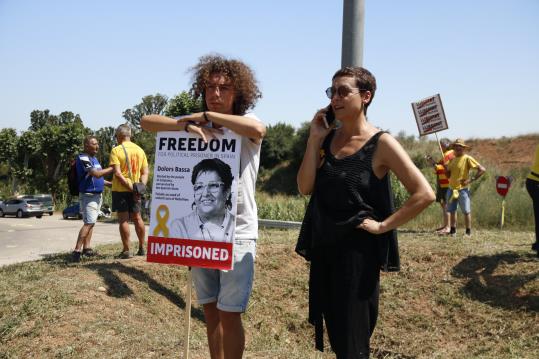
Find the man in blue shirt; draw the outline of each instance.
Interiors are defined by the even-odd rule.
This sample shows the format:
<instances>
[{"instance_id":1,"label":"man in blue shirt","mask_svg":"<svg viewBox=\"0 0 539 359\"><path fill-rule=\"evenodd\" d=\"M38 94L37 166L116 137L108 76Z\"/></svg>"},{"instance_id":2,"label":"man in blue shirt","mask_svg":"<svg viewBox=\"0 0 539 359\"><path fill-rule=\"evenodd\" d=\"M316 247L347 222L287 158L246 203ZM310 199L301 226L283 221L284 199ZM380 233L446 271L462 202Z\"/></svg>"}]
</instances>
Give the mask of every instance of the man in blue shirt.
<instances>
[{"instance_id":1,"label":"man in blue shirt","mask_svg":"<svg viewBox=\"0 0 539 359\"><path fill-rule=\"evenodd\" d=\"M102 194L105 185L110 186L111 182L104 180L103 176L113 172L113 168L109 167L103 170L95 155L97 154L99 147L96 137L90 135L85 137L84 142L84 152L78 155L76 159L77 176L79 185L79 202L82 213L84 223L79 233L75 248L72 254L73 262L80 262L81 255L90 256L96 255L90 246L90 242L94 226L97 220L102 201Z\"/></svg>"}]
</instances>

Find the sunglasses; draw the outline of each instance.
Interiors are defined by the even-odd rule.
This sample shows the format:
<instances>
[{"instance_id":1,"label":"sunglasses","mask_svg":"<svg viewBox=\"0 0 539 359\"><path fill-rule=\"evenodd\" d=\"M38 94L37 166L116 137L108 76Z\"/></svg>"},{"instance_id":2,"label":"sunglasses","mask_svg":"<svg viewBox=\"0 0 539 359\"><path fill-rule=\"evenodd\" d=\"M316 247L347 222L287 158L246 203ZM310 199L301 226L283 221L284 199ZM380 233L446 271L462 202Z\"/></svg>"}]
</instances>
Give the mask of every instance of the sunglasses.
<instances>
[{"instance_id":1,"label":"sunglasses","mask_svg":"<svg viewBox=\"0 0 539 359\"><path fill-rule=\"evenodd\" d=\"M349 95L352 94L358 94L362 91L367 91L366 89L352 88L351 88L347 86L341 86L336 89L332 87L327 88L325 92L328 98L331 99L336 95L337 95L342 98L344 98ZM354 90L358 90L355 93Z\"/></svg>"}]
</instances>

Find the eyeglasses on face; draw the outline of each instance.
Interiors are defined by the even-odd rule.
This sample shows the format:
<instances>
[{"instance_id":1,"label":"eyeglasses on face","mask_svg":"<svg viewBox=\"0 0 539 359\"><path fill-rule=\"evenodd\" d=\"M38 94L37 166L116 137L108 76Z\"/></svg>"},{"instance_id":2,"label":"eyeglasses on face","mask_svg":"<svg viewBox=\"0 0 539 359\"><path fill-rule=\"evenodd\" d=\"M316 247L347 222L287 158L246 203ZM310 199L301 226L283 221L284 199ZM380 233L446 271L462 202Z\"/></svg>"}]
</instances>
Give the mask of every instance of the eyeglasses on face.
<instances>
[{"instance_id":1,"label":"eyeglasses on face","mask_svg":"<svg viewBox=\"0 0 539 359\"><path fill-rule=\"evenodd\" d=\"M336 95L337 95L342 98L343 98L351 94L357 94L361 92L362 91L367 91L366 89L352 88L351 88L347 86L341 86L336 89L332 87L327 88L325 92L328 98L331 99ZM353 91L357 89L357 92Z\"/></svg>"},{"instance_id":2,"label":"eyeglasses on face","mask_svg":"<svg viewBox=\"0 0 539 359\"><path fill-rule=\"evenodd\" d=\"M205 92L214 92L225 93L229 92L233 90L233 86L231 85L216 85L210 84L205 87Z\"/></svg>"},{"instance_id":3,"label":"eyeglasses on face","mask_svg":"<svg viewBox=\"0 0 539 359\"><path fill-rule=\"evenodd\" d=\"M203 191L206 187L211 194L216 194L224 184L224 182L217 181L213 181L211 182L206 183L208 184L196 183L194 185L194 190L195 194L201 194Z\"/></svg>"}]
</instances>

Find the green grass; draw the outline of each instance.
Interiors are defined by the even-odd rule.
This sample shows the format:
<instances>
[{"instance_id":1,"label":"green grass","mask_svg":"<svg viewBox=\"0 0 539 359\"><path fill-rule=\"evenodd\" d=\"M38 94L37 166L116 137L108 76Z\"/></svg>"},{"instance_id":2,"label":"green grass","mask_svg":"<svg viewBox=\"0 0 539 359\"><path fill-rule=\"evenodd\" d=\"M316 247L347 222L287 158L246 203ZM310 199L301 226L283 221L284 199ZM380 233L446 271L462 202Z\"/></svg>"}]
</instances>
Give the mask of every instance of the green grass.
<instances>
[{"instance_id":1,"label":"green grass","mask_svg":"<svg viewBox=\"0 0 539 359\"><path fill-rule=\"evenodd\" d=\"M441 237L422 231L403 230L400 234L402 272L382 275L380 315L372 340L373 358L539 358L539 261L530 251L532 232L490 231L478 230L471 239ZM79 264L70 264L68 254L54 255L44 260L0 267L0 358L127 358L180 357L184 347L183 339L186 274L185 268L147 263L140 258L118 261L112 257L119 249L118 245L99 248L100 255L95 260L85 260ZM308 264L293 252L297 231L262 229L258 247L254 290L244 321L247 334L246 358L334 358L328 350L324 355L313 349L313 329L307 322ZM191 358L208 358L202 309L194 306L192 311Z\"/></svg>"}]
</instances>

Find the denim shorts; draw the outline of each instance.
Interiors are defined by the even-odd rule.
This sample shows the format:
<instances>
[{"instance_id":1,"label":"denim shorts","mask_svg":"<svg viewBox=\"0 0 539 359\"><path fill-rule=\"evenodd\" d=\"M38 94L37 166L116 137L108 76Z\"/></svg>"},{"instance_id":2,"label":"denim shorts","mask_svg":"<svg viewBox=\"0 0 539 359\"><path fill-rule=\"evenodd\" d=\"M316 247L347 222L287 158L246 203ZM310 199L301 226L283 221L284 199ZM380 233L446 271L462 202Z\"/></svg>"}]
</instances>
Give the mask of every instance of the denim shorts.
<instances>
[{"instance_id":1,"label":"denim shorts","mask_svg":"<svg viewBox=\"0 0 539 359\"><path fill-rule=\"evenodd\" d=\"M256 253L256 240L235 240L234 245L234 269L229 271L194 267L192 269L192 276L197 296L197 301L200 305L217 302L217 309L228 312L245 312L252 289L254 273L254 260Z\"/></svg>"},{"instance_id":2,"label":"denim shorts","mask_svg":"<svg viewBox=\"0 0 539 359\"><path fill-rule=\"evenodd\" d=\"M101 193L79 193L79 203L81 210L84 224L95 224L98 218L98 214L102 203L102 197Z\"/></svg>"},{"instance_id":3,"label":"denim shorts","mask_svg":"<svg viewBox=\"0 0 539 359\"><path fill-rule=\"evenodd\" d=\"M457 209L457 203L460 208L462 213L467 214L471 213L471 207L470 192L468 188L463 189L459 190L459 196L457 200L452 200L452 196L453 190L449 189L447 192L447 212L454 213Z\"/></svg>"}]
</instances>

